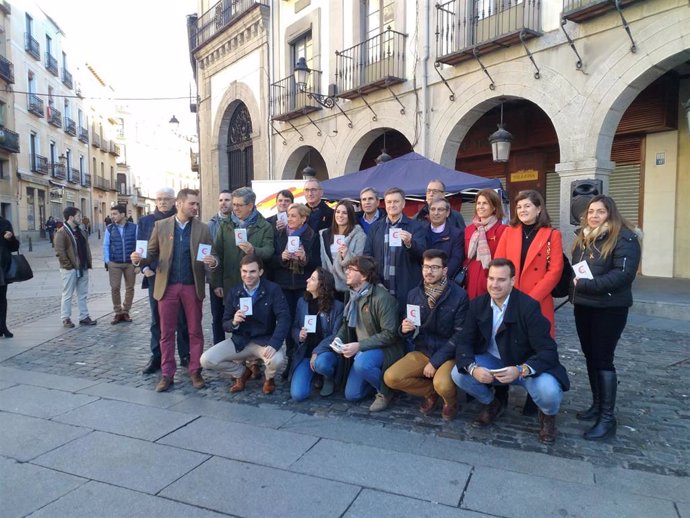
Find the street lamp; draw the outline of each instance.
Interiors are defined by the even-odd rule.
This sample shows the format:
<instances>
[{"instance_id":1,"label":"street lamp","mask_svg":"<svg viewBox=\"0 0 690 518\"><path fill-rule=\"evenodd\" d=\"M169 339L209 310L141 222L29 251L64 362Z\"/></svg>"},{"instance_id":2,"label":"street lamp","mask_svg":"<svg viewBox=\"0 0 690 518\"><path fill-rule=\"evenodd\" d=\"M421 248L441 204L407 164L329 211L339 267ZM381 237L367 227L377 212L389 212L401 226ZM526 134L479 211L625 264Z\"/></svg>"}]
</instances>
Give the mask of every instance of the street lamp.
<instances>
[{"instance_id":1,"label":"street lamp","mask_svg":"<svg viewBox=\"0 0 690 518\"><path fill-rule=\"evenodd\" d=\"M311 70L308 66L304 57L300 57L294 67L294 79L298 89L302 93L306 94L310 98L314 100L322 106L331 109L336 103L335 98L331 96L327 96L314 92L307 91L307 83Z\"/></svg>"},{"instance_id":2,"label":"street lamp","mask_svg":"<svg viewBox=\"0 0 690 518\"><path fill-rule=\"evenodd\" d=\"M504 163L508 161L510 153L511 143L513 137L511 133L504 129L503 116L503 103L504 99L501 99L501 116L497 131L490 135L488 139L491 145L493 158L494 162Z\"/></svg>"},{"instance_id":3,"label":"street lamp","mask_svg":"<svg viewBox=\"0 0 690 518\"><path fill-rule=\"evenodd\" d=\"M375 159L375 163L378 165L382 164L391 160L392 160L392 157L387 153L386 144L386 133L384 130L383 137L383 147L381 150L381 154Z\"/></svg>"}]
</instances>

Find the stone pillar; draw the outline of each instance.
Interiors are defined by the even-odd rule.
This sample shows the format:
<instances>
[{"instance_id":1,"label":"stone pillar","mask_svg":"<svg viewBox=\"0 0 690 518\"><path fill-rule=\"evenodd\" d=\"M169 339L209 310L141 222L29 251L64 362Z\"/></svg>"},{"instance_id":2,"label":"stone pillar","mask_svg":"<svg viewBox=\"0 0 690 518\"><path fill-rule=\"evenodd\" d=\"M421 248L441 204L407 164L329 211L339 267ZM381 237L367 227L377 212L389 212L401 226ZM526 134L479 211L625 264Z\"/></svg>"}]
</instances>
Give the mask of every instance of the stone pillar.
<instances>
[{"instance_id":1,"label":"stone pillar","mask_svg":"<svg viewBox=\"0 0 690 518\"><path fill-rule=\"evenodd\" d=\"M555 169L560 178L560 212L559 216L560 228L563 238L563 245L566 255L570 256L569 251L574 239L574 231L576 227L570 224L571 188L571 183L576 180L597 179L602 180L603 184L603 192L607 194L609 186L609 178L615 167L615 162L592 159L587 159L579 161L559 163L555 165Z\"/></svg>"}]
</instances>

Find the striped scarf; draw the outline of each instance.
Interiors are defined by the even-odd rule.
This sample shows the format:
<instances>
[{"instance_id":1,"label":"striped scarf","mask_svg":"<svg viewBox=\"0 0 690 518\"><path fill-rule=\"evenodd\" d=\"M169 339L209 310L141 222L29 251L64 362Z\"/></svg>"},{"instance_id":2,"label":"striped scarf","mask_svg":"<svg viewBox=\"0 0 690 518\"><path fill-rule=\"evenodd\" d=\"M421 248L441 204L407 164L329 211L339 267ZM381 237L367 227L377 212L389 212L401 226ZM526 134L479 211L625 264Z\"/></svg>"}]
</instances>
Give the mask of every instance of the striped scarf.
<instances>
[{"instance_id":1,"label":"striped scarf","mask_svg":"<svg viewBox=\"0 0 690 518\"><path fill-rule=\"evenodd\" d=\"M472 222L476 228L470 239L468 250L468 259L477 258L475 259L481 262L483 269L487 269L490 261L491 261L491 253L486 236L486 232L494 226L498 221L496 217L492 215L483 222L475 215Z\"/></svg>"},{"instance_id":2,"label":"striped scarf","mask_svg":"<svg viewBox=\"0 0 690 518\"><path fill-rule=\"evenodd\" d=\"M445 277L438 283L434 284L430 284L424 283L424 291L428 302L429 308L433 309L441 296L445 290L447 286L447 277Z\"/></svg>"}]
</instances>

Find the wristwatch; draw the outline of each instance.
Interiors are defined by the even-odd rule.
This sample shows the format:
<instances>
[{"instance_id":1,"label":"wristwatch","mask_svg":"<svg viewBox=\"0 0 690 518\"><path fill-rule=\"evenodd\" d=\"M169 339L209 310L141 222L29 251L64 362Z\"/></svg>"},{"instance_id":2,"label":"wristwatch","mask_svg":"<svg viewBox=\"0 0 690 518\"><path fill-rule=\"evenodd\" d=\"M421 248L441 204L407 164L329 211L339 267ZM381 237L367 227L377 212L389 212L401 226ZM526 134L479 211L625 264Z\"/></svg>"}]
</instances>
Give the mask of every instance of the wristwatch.
<instances>
[{"instance_id":1,"label":"wristwatch","mask_svg":"<svg viewBox=\"0 0 690 518\"><path fill-rule=\"evenodd\" d=\"M519 376L520 378L524 378L528 377L531 373L530 367L525 364L521 364L523 365L517 366L519 372Z\"/></svg>"}]
</instances>

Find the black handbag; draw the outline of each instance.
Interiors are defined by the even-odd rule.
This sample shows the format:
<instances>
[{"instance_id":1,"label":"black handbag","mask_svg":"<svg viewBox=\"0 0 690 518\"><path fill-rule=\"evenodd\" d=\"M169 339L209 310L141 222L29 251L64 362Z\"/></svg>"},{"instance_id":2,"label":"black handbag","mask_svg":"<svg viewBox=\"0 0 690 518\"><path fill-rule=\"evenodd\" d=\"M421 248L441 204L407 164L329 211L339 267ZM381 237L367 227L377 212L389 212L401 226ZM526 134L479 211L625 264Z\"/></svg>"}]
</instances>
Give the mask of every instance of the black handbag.
<instances>
[{"instance_id":1,"label":"black handbag","mask_svg":"<svg viewBox=\"0 0 690 518\"><path fill-rule=\"evenodd\" d=\"M11 259L9 270L5 274L5 280L6 284L17 282L23 282L33 278L33 273L29 263L25 256L19 253L9 255Z\"/></svg>"},{"instance_id":2,"label":"black handbag","mask_svg":"<svg viewBox=\"0 0 690 518\"><path fill-rule=\"evenodd\" d=\"M569 297L574 275L570 262L564 252L563 254L563 269L559 280L552 290L551 295L555 298ZM547 271L550 267L551 250L550 243L550 235L547 244Z\"/></svg>"},{"instance_id":3,"label":"black handbag","mask_svg":"<svg viewBox=\"0 0 690 518\"><path fill-rule=\"evenodd\" d=\"M459 271L453 279L455 283L461 287L465 288L466 286L467 268L468 267L464 266Z\"/></svg>"}]
</instances>

